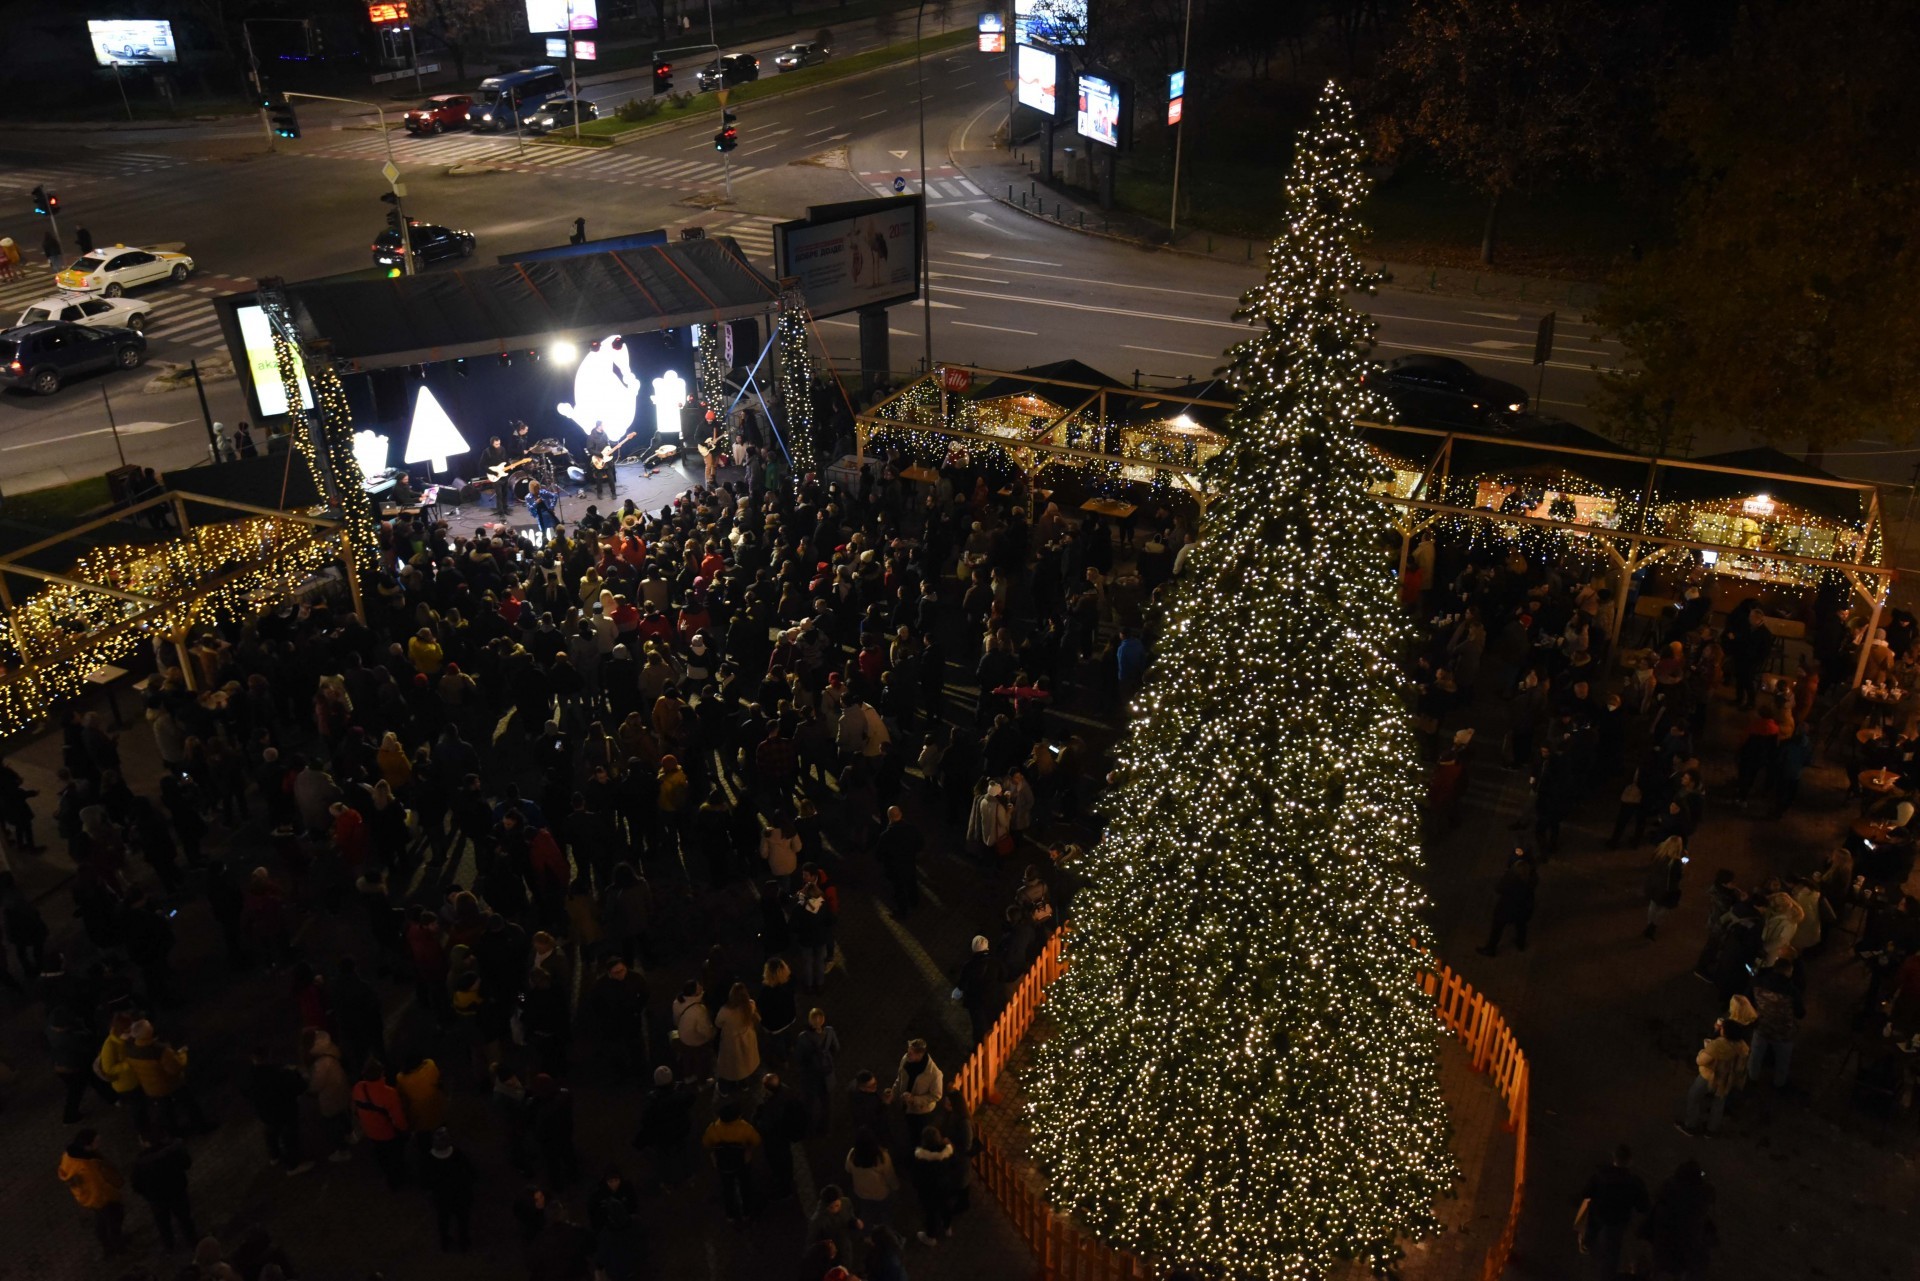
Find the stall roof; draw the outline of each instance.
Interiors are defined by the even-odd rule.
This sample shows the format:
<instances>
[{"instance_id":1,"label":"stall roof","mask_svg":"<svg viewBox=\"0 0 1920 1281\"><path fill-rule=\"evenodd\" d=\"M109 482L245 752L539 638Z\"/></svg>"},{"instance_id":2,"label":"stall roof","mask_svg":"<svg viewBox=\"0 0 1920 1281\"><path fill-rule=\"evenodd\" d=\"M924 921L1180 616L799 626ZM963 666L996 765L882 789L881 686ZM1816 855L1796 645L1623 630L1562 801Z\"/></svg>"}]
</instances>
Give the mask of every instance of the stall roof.
<instances>
[{"instance_id":1,"label":"stall roof","mask_svg":"<svg viewBox=\"0 0 1920 1281\"><path fill-rule=\"evenodd\" d=\"M1864 489L1768 445L1708 455L1689 460L1706 468L1725 468L1731 471L1665 468L1657 489L1662 498L1685 501L1748 498L1761 491L1792 506L1839 521L1859 522L1866 514ZM1768 477L1802 478L1806 483L1796 483L1790 479L1764 479Z\"/></svg>"},{"instance_id":2,"label":"stall roof","mask_svg":"<svg viewBox=\"0 0 1920 1281\"><path fill-rule=\"evenodd\" d=\"M719 237L545 261L468 268L393 279L295 283L285 287L295 320L305 338L330 341L336 358L357 371L538 348L559 339L587 341L613 333L637 333L760 315L776 304L780 293L775 283L748 264L731 238Z\"/></svg>"},{"instance_id":3,"label":"stall roof","mask_svg":"<svg viewBox=\"0 0 1920 1281\"><path fill-rule=\"evenodd\" d=\"M1056 404L1063 403L1060 390L1076 391L1075 383L1096 390L1101 388L1131 390L1127 385L1077 360L1067 359L999 375L981 383L976 383L969 394L969 399L980 400L1000 399L1025 394L1035 394Z\"/></svg>"}]
</instances>

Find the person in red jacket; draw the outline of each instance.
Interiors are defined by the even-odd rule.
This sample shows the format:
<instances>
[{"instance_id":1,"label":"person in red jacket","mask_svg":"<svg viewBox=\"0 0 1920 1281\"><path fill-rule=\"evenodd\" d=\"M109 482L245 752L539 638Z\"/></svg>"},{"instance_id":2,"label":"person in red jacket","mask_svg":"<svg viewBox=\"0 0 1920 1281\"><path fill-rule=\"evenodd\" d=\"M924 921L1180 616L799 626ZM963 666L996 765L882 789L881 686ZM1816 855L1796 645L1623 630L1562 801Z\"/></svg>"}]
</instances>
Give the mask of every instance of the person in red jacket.
<instances>
[{"instance_id":1,"label":"person in red jacket","mask_svg":"<svg viewBox=\"0 0 1920 1281\"><path fill-rule=\"evenodd\" d=\"M334 802L330 810L333 820L332 838L344 865L355 872L365 861L371 851L371 839L363 815L343 802Z\"/></svg>"},{"instance_id":2,"label":"person in red jacket","mask_svg":"<svg viewBox=\"0 0 1920 1281\"><path fill-rule=\"evenodd\" d=\"M397 1090L386 1079L384 1065L377 1059L369 1059L358 1082L351 1089L351 1103L362 1132L371 1144L391 1190L405 1185L407 1172L406 1136L409 1126L405 1105Z\"/></svg>"}]
</instances>

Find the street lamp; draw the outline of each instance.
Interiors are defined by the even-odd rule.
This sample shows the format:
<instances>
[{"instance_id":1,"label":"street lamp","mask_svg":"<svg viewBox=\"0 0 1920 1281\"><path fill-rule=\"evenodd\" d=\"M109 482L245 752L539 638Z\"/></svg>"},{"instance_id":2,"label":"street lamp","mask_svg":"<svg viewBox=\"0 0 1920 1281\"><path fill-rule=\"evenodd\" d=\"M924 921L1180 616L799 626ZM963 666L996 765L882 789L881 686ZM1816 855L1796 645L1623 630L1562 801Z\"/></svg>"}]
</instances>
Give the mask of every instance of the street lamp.
<instances>
[{"instance_id":1,"label":"street lamp","mask_svg":"<svg viewBox=\"0 0 1920 1281\"><path fill-rule=\"evenodd\" d=\"M926 215L927 197L924 78L922 65L923 47L923 23L926 0L919 0L916 10L915 57L918 115L921 216L918 234L919 245L920 289L923 305L925 370L930 377L933 372L930 284L930 250Z\"/></svg>"}]
</instances>

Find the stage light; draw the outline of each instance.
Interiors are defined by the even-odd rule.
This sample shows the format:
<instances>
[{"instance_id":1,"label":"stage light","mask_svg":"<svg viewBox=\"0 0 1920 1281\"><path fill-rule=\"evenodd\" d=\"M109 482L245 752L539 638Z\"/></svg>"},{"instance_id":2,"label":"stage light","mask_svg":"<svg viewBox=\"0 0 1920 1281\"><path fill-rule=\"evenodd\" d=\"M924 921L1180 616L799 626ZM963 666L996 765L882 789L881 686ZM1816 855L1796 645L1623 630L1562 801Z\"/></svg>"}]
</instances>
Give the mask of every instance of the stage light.
<instances>
[{"instance_id":1,"label":"stage light","mask_svg":"<svg viewBox=\"0 0 1920 1281\"><path fill-rule=\"evenodd\" d=\"M579 357L579 350L573 343L566 341L558 341L551 346L548 353L551 359L563 364L573 364Z\"/></svg>"}]
</instances>

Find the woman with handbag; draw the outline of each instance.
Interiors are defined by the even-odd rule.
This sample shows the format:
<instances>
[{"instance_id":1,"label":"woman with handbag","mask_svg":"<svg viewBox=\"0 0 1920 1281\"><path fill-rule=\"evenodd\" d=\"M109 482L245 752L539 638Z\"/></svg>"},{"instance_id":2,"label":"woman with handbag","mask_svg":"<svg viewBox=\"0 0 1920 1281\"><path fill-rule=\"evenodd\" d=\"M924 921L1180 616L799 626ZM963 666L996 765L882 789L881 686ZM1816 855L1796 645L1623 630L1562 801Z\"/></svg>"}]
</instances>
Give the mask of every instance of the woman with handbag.
<instances>
[{"instance_id":1,"label":"woman with handbag","mask_svg":"<svg viewBox=\"0 0 1920 1281\"><path fill-rule=\"evenodd\" d=\"M1675 834L1666 838L1657 848L1644 874L1643 888L1647 901L1646 923L1643 934L1646 939L1655 939L1659 919L1679 903L1681 879L1688 859L1683 838Z\"/></svg>"}]
</instances>

